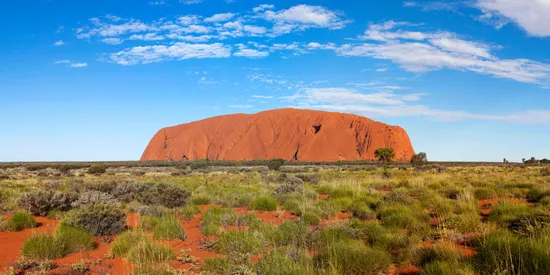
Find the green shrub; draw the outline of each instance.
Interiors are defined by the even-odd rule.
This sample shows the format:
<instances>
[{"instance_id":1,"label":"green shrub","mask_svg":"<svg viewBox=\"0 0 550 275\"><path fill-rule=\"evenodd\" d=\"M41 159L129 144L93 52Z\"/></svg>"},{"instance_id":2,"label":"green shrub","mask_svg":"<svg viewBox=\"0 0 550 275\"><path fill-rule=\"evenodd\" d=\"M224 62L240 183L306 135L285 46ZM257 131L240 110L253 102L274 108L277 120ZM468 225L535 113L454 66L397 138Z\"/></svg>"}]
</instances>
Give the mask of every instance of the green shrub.
<instances>
[{"instance_id":1,"label":"green shrub","mask_svg":"<svg viewBox=\"0 0 550 275\"><path fill-rule=\"evenodd\" d=\"M258 197L252 200L251 204L251 208L255 210L268 211L273 211L277 210L278 206L278 202L273 197L261 196L263 197Z\"/></svg>"},{"instance_id":2,"label":"green shrub","mask_svg":"<svg viewBox=\"0 0 550 275\"><path fill-rule=\"evenodd\" d=\"M213 207L209 207L205 212L202 217L202 224L201 222L202 233L207 236L211 236L218 232L220 227L222 227L238 225L239 216L233 209L225 208Z\"/></svg>"},{"instance_id":3,"label":"green shrub","mask_svg":"<svg viewBox=\"0 0 550 275\"><path fill-rule=\"evenodd\" d=\"M156 226L160 223L160 219L156 217L147 215L145 216L141 216L139 224L139 228L143 230L148 232L152 232Z\"/></svg>"},{"instance_id":4,"label":"green shrub","mask_svg":"<svg viewBox=\"0 0 550 275\"><path fill-rule=\"evenodd\" d=\"M231 274L231 264L227 257L217 257L213 258L205 259L202 265L201 264L201 269L203 272L207 272L207 274Z\"/></svg>"},{"instance_id":5,"label":"green shrub","mask_svg":"<svg viewBox=\"0 0 550 275\"><path fill-rule=\"evenodd\" d=\"M462 253L455 244L449 243L440 243L442 244L433 245L428 247L424 247L420 248L414 252L414 258L413 263L421 267L423 267L428 264L436 261L459 262L463 257Z\"/></svg>"},{"instance_id":6,"label":"green shrub","mask_svg":"<svg viewBox=\"0 0 550 275\"><path fill-rule=\"evenodd\" d=\"M55 234L55 238L63 247L63 251L67 254L87 251L92 249L95 247L95 243L91 235L87 232L81 229L76 228L68 226L62 224L56 229Z\"/></svg>"},{"instance_id":7,"label":"green shrub","mask_svg":"<svg viewBox=\"0 0 550 275\"><path fill-rule=\"evenodd\" d=\"M500 225L505 226L512 220L517 219L519 216L530 212L530 208L524 204L519 202L508 200L502 200L493 206L492 210L488 217L488 220L495 222Z\"/></svg>"},{"instance_id":8,"label":"green shrub","mask_svg":"<svg viewBox=\"0 0 550 275\"><path fill-rule=\"evenodd\" d=\"M82 229L95 236L114 235L125 230L126 216L118 206L107 204L92 204L68 212L62 221L62 224Z\"/></svg>"},{"instance_id":9,"label":"green shrub","mask_svg":"<svg viewBox=\"0 0 550 275\"><path fill-rule=\"evenodd\" d=\"M538 209L534 209L536 210L521 214L516 218L509 221L508 229L517 234L521 236L528 237L532 237L539 233L545 229L550 227L550 214L546 210Z\"/></svg>"},{"instance_id":10,"label":"green shrub","mask_svg":"<svg viewBox=\"0 0 550 275\"><path fill-rule=\"evenodd\" d=\"M14 212L13 216L3 222L2 226L3 230L8 231L20 231L24 229L34 228L38 225L34 218L31 214L25 211L19 211L15 213Z\"/></svg>"},{"instance_id":11,"label":"green shrub","mask_svg":"<svg viewBox=\"0 0 550 275\"><path fill-rule=\"evenodd\" d=\"M306 211L308 212L304 212L300 217L300 221L304 223L306 225L319 225L321 221L321 220L318 214L312 211Z\"/></svg>"},{"instance_id":12,"label":"green shrub","mask_svg":"<svg viewBox=\"0 0 550 275\"><path fill-rule=\"evenodd\" d=\"M127 254L127 260L132 263L140 265L144 265L169 262L176 259L176 254L170 247L154 243L147 239L146 239L132 245Z\"/></svg>"},{"instance_id":13,"label":"green shrub","mask_svg":"<svg viewBox=\"0 0 550 275\"><path fill-rule=\"evenodd\" d=\"M325 219L329 219L333 217L338 213L340 212L339 206L333 201L331 200L319 200L314 205L316 212L318 212L321 218Z\"/></svg>"},{"instance_id":14,"label":"green shrub","mask_svg":"<svg viewBox=\"0 0 550 275\"><path fill-rule=\"evenodd\" d=\"M186 205L191 193L176 184L170 183L133 183L123 182L115 185L109 193L115 196L119 200L128 203L135 200L140 203L148 205L161 205L169 208L182 207Z\"/></svg>"},{"instance_id":15,"label":"green shrub","mask_svg":"<svg viewBox=\"0 0 550 275\"><path fill-rule=\"evenodd\" d=\"M153 229L153 236L155 240L185 240L186 236L186 233L179 222L176 217L168 216L170 217L162 218Z\"/></svg>"},{"instance_id":16,"label":"green shrub","mask_svg":"<svg viewBox=\"0 0 550 275\"><path fill-rule=\"evenodd\" d=\"M319 258L321 266L329 270L329 273L346 274L379 274L383 272L388 268L392 261L391 255L384 251L366 247L361 241L351 240L353 241L343 241L334 243L324 248Z\"/></svg>"},{"instance_id":17,"label":"green shrub","mask_svg":"<svg viewBox=\"0 0 550 275\"><path fill-rule=\"evenodd\" d=\"M183 207L181 211L182 215L184 220L189 221L193 219L194 215L199 214L201 213L200 209L195 205L188 205L184 207Z\"/></svg>"},{"instance_id":18,"label":"green shrub","mask_svg":"<svg viewBox=\"0 0 550 275\"><path fill-rule=\"evenodd\" d=\"M201 196L199 197L195 197L191 200L194 205L207 205L211 203L211 198L205 196Z\"/></svg>"},{"instance_id":19,"label":"green shrub","mask_svg":"<svg viewBox=\"0 0 550 275\"><path fill-rule=\"evenodd\" d=\"M106 172L106 168L105 165L101 164L95 164L88 168L87 173L98 176L99 175L103 174Z\"/></svg>"},{"instance_id":20,"label":"green shrub","mask_svg":"<svg viewBox=\"0 0 550 275\"><path fill-rule=\"evenodd\" d=\"M389 193L384 196L384 201L395 204L409 204L413 202L413 200L406 191L401 189L397 189Z\"/></svg>"},{"instance_id":21,"label":"green shrub","mask_svg":"<svg viewBox=\"0 0 550 275\"><path fill-rule=\"evenodd\" d=\"M352 217L358 218L364 220L368 220L375 219L376 215L369 205L365 202L361 200L357 200L359 201L354 201L350 207L349 206L348 211L354 216Z\"/></svg>"},{"instance_id":22,"label":"green shrub","mask_svg":"<svg viewBox=\"0 0 550 275\"><path fill-rule=\"evenodd\" d=\"M468 264L455 262L453 261L449 262L443 261L435 261L425 265L422 270L420 274L423 275L473 275L475 274L472 267Z\"/></svg>"},{"instance_id":23,"label":"green shrub","mask_svg":"<svg viewBox=\"0 0 550 275\"><path fill-rule=\"evenodd\" d=\"M262 242L255 236L251 233L247 231L229 231L222 234L219 238L217 248L218 253L226 254L231 262L234 264L246 263L252 255L258 253L263 246Z\"/></svg>"},{"instance_id":24,"label":"green shrub","mask_svg":"<svg viewBox=\"0 0 550 275\"><path fill-rule=\"evenodd\" d=\"M304 183L301 179L294 176L289 176L285 178L285 183L280 186L276 188L274 193L277 194L282 195L292 193L294 192L301 193L303 192L303 187Z\"/></svg>"},{"instance_id":25,"label":"green shrub","mask_svg":"<svg viewBox=\"0 0 550 275\"><path fill-rule=\"evenodd\" d=\"M300 223L288 221L281 224L277 227L267 227L274 230L267 232L265 232L266 237L270 242L276 246L288 246L292 245L300 247L304 246L306 239L307 228L304 223Z\"/></svg>"},{"instance_id":26,"label":"green shrub","mask_svg":"<svg viewBox=\"0 0 550 275\"><path fill-rule=\"evenodd\" d=\"M70 209L72 203L78 199L78 195L76 193L58 192L54 190L37 189L29 192L24 193L19 197L18 201L18 205L22 208L28 211L34 215L45 216L52 210L60 210L65 211Z\"/></svg>"},{"instance_id":27,"label":"green shrub","mask_svg":"<svg viewBox=\"0 0 550 275\"><path fill-rule=\"evenodd\" d=\"M295 275L312 274L311 259L304 251L297 251L284 248L271 251L258 262L255 266L255 268L258 274L287 275Z\"/></svg>"},{"instance_id":28,"label":"green shrub","mask_svg":"<svg viewBox=\"0 0 550 275\"><path fill-rule=\"evenodd\" d=\"M498 196L495 190L487 188L478 188L474 189L474 195L476 199L480 200L493 199L498 197Z\"/></svg>"},{"instance_id":29,"label":"green shrub","mask_svg":"<svg viewBox=\"0 0 550 275\"><path fill-rule=\"evenodd\" d=\"M531 189L530 189L526 196L527 201L532 202L539 202L543 197L547 196L548 192L542 190L536 187Z\"/></svg>"},{"instance_id":30,"label":"green shrub","mask_svg":"<svg viewBox=\"0 0 550 275\"><path fill-rule=\"evenodd\" d=\"M130 249L135 245L143 241L148 241L147 237L140 232L134 231L128 231L118 235L112 245L111 255L117 257L125 257Z\"/></svg>"},{"instance_id":31,"label":"green shrub","mask_svg":"<svg viewBox=\"0 0 550 275\"><path fill-rule=\"evenodd\" d=\"M285 164L285 160L283 159L272 159L268 164L268 166L269 170L276 171L277 171Z\"/></svg>"},{"instance_id":32,"label":"green shrub","mask_svg":"<svg viewBox=\"0 0 550 275\"><path fill-rule=\"evenodd\" d=\"M476 271L480 274L526 274L550 274L550 250L548 249L550 242L548 238L536 239L523 239L515 236L509 232L503 231L488 235L482 240L476 256L475 255Z\"/></svg>"},{"instance_id":33,"label":"green shrub","mask_svg":"<svg viewBox=\"0 0 550 275\"><path fill-rule=\"evenodd\" d=\"M396 205L382 208L379 215L381 220L385 226L407 229L413 231L424 231L429 229L429 216L424 213L423 210L413 207L401 205L399 206Z\"/></svg>"},{"instance_id":34,"label":"green shrub","mask_svg":"<svg viewBox=\"0 0 550 275\"><path fill-rule=\"evenodd\" d=\"M113 196L109 194L98 191L87 191L89 192L82 193L79 198L75 201L70 204L74 208L78 208L86 205L98 203L119 205L119 201Z\"/></svg>"},{"instance_id":35,"label":"green shrub","mask_svg":"<svg viewBox=\"0 0 550 275\"><path fill-rule=\"evenodd\" d=\"M22 255L27 258L39 260L53 260L61 257L64 255L63 250L63 245L56 241L54 237L44 234L36 234L30 236L23 245L22 251Z\"/></svg>"}]
</instances>

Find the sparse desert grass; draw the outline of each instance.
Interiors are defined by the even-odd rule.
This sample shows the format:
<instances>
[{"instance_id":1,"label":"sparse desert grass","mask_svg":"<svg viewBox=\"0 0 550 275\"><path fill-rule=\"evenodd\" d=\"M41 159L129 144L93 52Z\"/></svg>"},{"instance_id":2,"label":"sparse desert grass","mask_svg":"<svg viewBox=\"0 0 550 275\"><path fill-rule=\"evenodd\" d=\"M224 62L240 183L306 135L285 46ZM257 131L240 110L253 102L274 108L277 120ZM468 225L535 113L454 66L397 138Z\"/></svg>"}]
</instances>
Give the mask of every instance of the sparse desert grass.
<instances>
[{"instance_id":1,"label":"sparse desert grass","mask_svg":"<svg viewBox=\"0 0 550 275\"><path fill-rule=\"evenodd\" d=\"M91 164L67 168L55 165L42 169L42 165L30 166L30 170L16 166L0 169L6 176L0 182L3 209L12 211L23 208L51 218L63 218L60 228L48 230L56 235L29 235L26 254L38 259L50 259L93 248L92 235L116 235L111 254L137 264L134 274L176 274L167 266L181 247L160 245L185 237L183 226L196 226L196 218L200 217L201 234L186 241L201 241L201 249L217 250L218 256L200 263L200 270L214 274L367 274L392 273L395 267L417 266L423 274L549 274L550 244L548 177L541 175L541 166L447 165L445 170L434 167L401 168L389 166L386 170L372 165L333 164L318 166L301 166L290 162L276 171L261 167L220 167L209 161L208 166L189 169L192 163L164 163L162 167L120 167L105 163L106 173L94 175L85 172ZM126 212L139 212L139 226L131 231L126 227ZM32 216L27 213L19 224L25 224ZM70 171L55 177L58 169ZM186 165L185 170L176 167Z\"/></svg>"},{"instance_id":2,"label":"sparse desert grass","mask_svg":"<svg viewBox=\"0 0 550 275\"><path fill-rule=\"evenodd\" d=\"M27 258L39 260L53 260L60 257L64 255L64 251L63 245L52 236L47 234L34 234L29 237L25 242L22 249L22 255Z\"/></svg>"},{"instance_id":3,"label":"sparse desert grass","mask_svg":"<svg viewBox=\"0 0 550 275\"><path fill-rule=\"evenodd\" d=\"M20 231L24 229L26 229L33 228L37 226L37 223L34 217L29 213L25 211L19 211L15 213L14 212L13 216L6 220L2 221L2 223L0 226L1 229L7 231Z\"/></svg>"}]
</instances>

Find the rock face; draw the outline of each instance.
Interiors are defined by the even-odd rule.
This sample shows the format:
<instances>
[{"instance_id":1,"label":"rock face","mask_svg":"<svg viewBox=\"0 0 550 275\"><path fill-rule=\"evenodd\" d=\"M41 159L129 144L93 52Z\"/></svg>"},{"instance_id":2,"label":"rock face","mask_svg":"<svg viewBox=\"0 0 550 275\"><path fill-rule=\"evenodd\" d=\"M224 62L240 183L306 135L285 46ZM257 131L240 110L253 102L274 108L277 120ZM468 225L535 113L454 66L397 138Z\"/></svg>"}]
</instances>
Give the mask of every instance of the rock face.
<instances>
[{"instance_id":1,"label":"rock face","mask_svg":"<svg viewBox=\"0 0 550 275\"><path fill-rule=\"evenodd\" d=\"M201 159L222 160L252 160L280 158L291 161L324 162L343 160L366 160L375 159L374 152L377 148L388 147L394 148L396 161L409 161L414 151L406 131L400 127L387 125L361 116L331 112L291 109L278 109L250 115L238 114L221 116L162 129L156 133L143 153L141 160L194 160Z\"/></svg>"}]
</instances>

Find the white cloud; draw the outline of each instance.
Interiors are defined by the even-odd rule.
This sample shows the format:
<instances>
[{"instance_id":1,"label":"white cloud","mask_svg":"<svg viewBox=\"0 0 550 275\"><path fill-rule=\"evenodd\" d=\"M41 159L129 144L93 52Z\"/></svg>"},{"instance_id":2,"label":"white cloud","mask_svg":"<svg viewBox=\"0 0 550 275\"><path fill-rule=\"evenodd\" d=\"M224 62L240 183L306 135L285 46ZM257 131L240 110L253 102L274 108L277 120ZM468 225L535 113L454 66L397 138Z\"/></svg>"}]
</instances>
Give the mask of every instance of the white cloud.
<instances>
[{"instance_id":1,"label":"white cloud","mask_svg":"<svg viewBox=\"0 0 550 275\"><path fill-rule=\"evenodd\" d=\"M273 5L267 4L263 4L257 7L253 8L253 12L256 12L257 13L265 10L269 10L274 9L275 6Z\"/></svg>"},{"instance_id":2,"label":"white cloud","mask_svg":"<svg viewBox=\"0 0 550 275\"><path fill-rule=\"evenodd\" d=\"M180 2L186 5L194 4L198 4L203 2L205 0L180 0Z\"/></svg>"},{"instance_id":3,"label":"white cloud","mask_svg":"<svg viewBox=\"0 0 550 275\"><path fill-rule=\"evenodd\" d=\"M54 46L61 46L65 44L62 40L57 40L59 41L54 42Z\"/></svg>"},{"instance_id":4,"label":"white cloud","mask_svg":"<svg viewBox=\"0 0 550 275\"><path fill-rule=\"evenodd\" d=\"M252 95L252 98L257 99L272 99L273 97L273 96L257 95Z\"/></svg>"},{"instance_id":5,"label":"white cloud","mask_svg":"<svg viewBox=\"0 0 550 275\"><path fill-rule=\"evenodd\" d=\"M179 23L186 26L189 25L193 24L197 24L200 22L200 18L198 16L194 15L185 15L187 16L182 16L178 18L178 23Z\"/></svg>"},{"instance_id":6,"label":"white cloud","mask_svg":"<svg viewBox=\"0 0 550 275\"><path fill-rule=\"evenodd\" d=\"M300 100L301 103L314 104L330 102L333 104L368 104L391 105L398 105L404 102L392 93L361 93L353 89L343 88L306 88L303 92L291 96L290 101Z\"/></svg>"},{"instance_id":7,"label":"white cloud","mask_svg":"<svg viewBox=\"0 0 550 275\"><path fill-rule=\"evenodd\" d=\"M423 2L407 1L403 3L404 8L405 7L415 7L420 8L424 11L447 11L458 12L458 10L459 6L463 5L463 2L459 1L443 1Z\"/></svg>"},{"instance_id":8,"label":"white cloud","mask_svg":"<svg viewBox=\"0 0 550 275\"><path fill-rule=\"evenodd\" d=\"M340 29L352 21L342 19L340 14L320 6L298 5L285 10L275 11L271 9L264 9L260 7L253 10L257 13L257 16L266 20L273 21L274 25L272 31L274 35L279 35L289 33L296 30L304 30L310 28L317 28Z\"/></svg>"},{"instance_id":9,"label":"white cloud","mask_svg":"<svg viewBox=\"0 0 550 275\"><path fill-rule=\"evenodd\" d=\"M105 38L101 40L103 43L113 45L117 45L123 43L123 40L119 38Z\"/></svg>"},{"instance_id":10,"label":"white cloud","mask_svg":"<svg viewBox=\"0 0 550 275\"><path fill-rule=\"evenodd\" d=\"M412 33L393 28L400 26L411 26L411 24L391 21L380 25L371 24L364 38L379 41L374 43L354 44L347 44L336 49L337 55L348 56L363 56L392 61L406 70L413 72L423 72L444 69L467 71L490 75L500 78L512 79L517 81L531 83L541 83L548 80L550 76L550 65L526 59L500 59L491 54L490 47L482 43L461 39L456 34L438 32L434 33L415 32L419 35L408 35ZM375 30L377 34L373 37L369 30Z\"/></svg>"},{"instance_id":11,"label":"white cloud","mask_svg":"<svg viewBox=\"0 0 550 275\"><path fill-rule=\"evenodd\" d=\"M178 42L168 46L164 45L156 46L142 46L130 48L124 50L110 55L110 59L114 62L121 65L127 65L146 64L155 62L159 62L171 60L176 60L212 58L225 58L230 57L232 48L221 43L205 44L191 44L182 42Z\"/></svg>"},{"instance_id":12,"label":"white cloud","mask_svg":"<svg viewBox=\"0 0 550 275\"><path fill-rule=\"evenodd\" d=\"M210 22L208 23L216 22L220 22L227 21L233 18L236 15L233 13L222 13L220 14L216 14L210 17L204 19L205 22Z\"/></svg>"},{"instance_id":13,"label":"white cloud","mask_svg":"<svg viewBox=\"0 0 550 275\"><path fill-rule=\"evenodd\" d=\"M485 14L481 19L497 20L499 26L503 25L502 18L512 21L522 28L530 35L544 37L550 36L550 1L546 0L476 0L475 5L477 7Z\"/></svg>"},{"instance_id":14,"label":"white cloud","mask_svg":"<svg viewBox=\"0 0 550 275\"><path fill-rule=\"evenodd\" d=\"M376 69L376 72L384 72L388 71L388 68L380 68Z\"/></svg>"},{"instance_id":15,"label":"white cloud","mask_svg":"<svg viewBox=\"0 0 550 275\"><path fill-rule=\"evenodd\" d=\"M232 108L243 109L249 109L255 107L252 105L231 105L228 107Z\"/></svg>"},{"instance_id":16,"label":"white cloud","mask_svg":"<svg viewBox=\"0 0 550 275\"><path fill-rule=\"evenodd\" d=\"M268 31L267 30L265 27L249 25L245 25L243 28L243 30L251 34L255 34L259 35L264 34Z\"/></svg>"},{"instance_id":17,"label":"white cloud","mask_svg":"<svg viewBox=\"0 0 550 275\"><path fill-rule=\"evenodd\" d=\"M129 40L135 40L152 41L158 41L163 40L166 38L155 33L148 33L146 34L136 34L129 37Z\"/></svg>"},{"instance_id":18,"label":"white cloud","mask_svg":"<svg viewBox=\"0 0 550 275\"><path fill-rule=\"evenodd\" d=\"M238 51L233 54L235 56L253 58L261 58L269 56L269 52L256 49L252 49L247 46L243 44L237 44L235 45L238 49Z\"/></svg>"},{"instance_id":19,"label":"white cloud","mask_svg":"<svg viewBox=\"0 0 550 275\"><path fill-rule=\"evenodd\" d=\"M73 62L69 60L60 60L53 63L56 64L64 64L68 67L73 68L80 68L87 67L88 65L87 63L83 63Z\"/></svg>"}]
</instances>

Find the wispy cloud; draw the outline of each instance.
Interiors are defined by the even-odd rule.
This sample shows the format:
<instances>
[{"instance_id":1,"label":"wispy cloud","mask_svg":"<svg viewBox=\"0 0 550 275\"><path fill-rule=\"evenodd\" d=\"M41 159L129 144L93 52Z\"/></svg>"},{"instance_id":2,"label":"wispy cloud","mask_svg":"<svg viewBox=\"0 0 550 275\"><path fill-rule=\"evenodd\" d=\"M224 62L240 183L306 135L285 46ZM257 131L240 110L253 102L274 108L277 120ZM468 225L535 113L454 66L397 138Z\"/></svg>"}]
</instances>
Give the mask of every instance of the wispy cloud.
<instances>
[{"instance_id":1,"label":"wispy cloud","mask_svg":"<svg viewBox=\"0 0 550 275\"><path fill-rule=\"evenodd\" d=\"M232 108L241 109L249 109L254 107L254 105L231 105L228 107Z\"/></svg>"},{"instance_id":2,"label":"wispy cloud","mask_svg":"<svg viewBox=\"0 0 550 275\"><path fill-rule=\"evenodd\" d=\"M60 60L53 63L56 64L63 64L67 66L67 67L74 68L80 68L87 67L88 65L87 63L77 62L73 62L69 60Z\"/></svg>"},{"instance_id":3,"label":"wispy cloud","mask_svg":"<svg viewBox=\"0 0 550 275\"><path fill-rule=\"evenodd\" d=\"M273 97L274 96L259 95L252 95L252 98L257 99L272 99Z\"/></svg>"},{"instance_id":4,"label":"wispy cloud","mask_svg":"<svg viewBox=\"0 0 550 275\"><path fill-rule=\"evenodd\" d=\"M541 83L547 80L550 75L550 65L548 64L526 59L500 59L492 54L492 49L499 48L474 41L464 39L455 34L446 32L439 32L435 33L405 30L398 28L403 27L411 28L416 26L408 23L390 21L382 24L371 24L361 39L375 41L370 43L356 44L347 44L340 47L336 50L337 54L342 56L371 57L377 59L391 60L407 71L416 72L424 72L443 69L450 69L485 74L500 78L510 79L522 82L533 83Z\"/></svg>"},{"instance_id":5,"label":"wispy cloud","mask_svg":"<svg viewBox=\"0 0 550 275\"><path fill-rule=\"evenodd\" d=\"M550 36L550 2L543 0L523 0L519 1L515 0L475 0L474 6L480 9L483 13L480 19L494 24L498 27L501 27L509 22L513 22L523 29L529 34L533 36L547 37Z\"/></svg>"},{"instance_id":6,"label":"wispy cloud","mask_svg":"<svg viewBox=\"0 0 550 275\"><path fill-rule=\"evenodd\" d=\"M145 64L173 60L197 59L212 58L228 58L231 54L231 47L225 45L221 43L207 44L191 44L179 42L169 46L162 45L160 46L142 46L130 48L124 50L110 55L110 59L114 62L121 65L128 65Z\"/></svg>"},{"instance_id":7,"label":"wispy cloud","mask_svg":"<svg viewBox=\"0 0 550 275\"><path fill-rule=\"evenodd\" d=\"M61 46L65 44L64 41L60 40L59 40L55 42L54 41L54 46Z\"/></svg>"}]
</instances>

